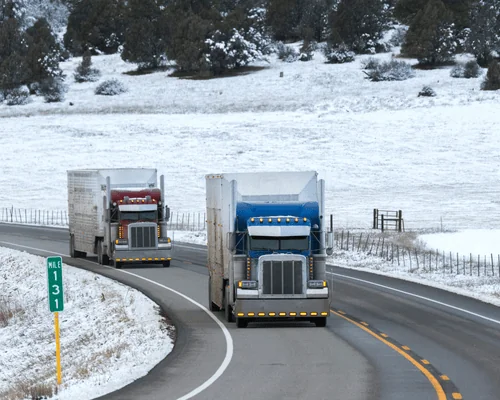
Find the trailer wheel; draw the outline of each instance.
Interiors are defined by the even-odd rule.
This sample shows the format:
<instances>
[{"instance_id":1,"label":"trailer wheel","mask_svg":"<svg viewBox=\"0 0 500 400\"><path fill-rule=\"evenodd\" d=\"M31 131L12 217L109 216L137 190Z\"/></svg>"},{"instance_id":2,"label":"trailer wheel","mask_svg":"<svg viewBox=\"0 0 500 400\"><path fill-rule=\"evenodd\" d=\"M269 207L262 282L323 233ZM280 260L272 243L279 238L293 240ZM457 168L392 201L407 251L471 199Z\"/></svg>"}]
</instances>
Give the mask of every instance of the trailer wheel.
<instances>
[{"instance_id":1,"label":"trailer wheel","mask_svg":"<svg viewBox=\"0 0 500 400\"><path fill-rule=\"evenodd\" d=\"M168 268L170 267L170 260L166 260L168 261L165 261L162 263L163 267Z\"/></svg>"},{"instance_id":2,"label":"trailer wheel","mask_svg":"<svg viewBox=\"0 0 500 400\"><path fill-rule=\"evenodd\" d=\"M246 328L248 326L248 322L247 319L238 317L236 319L236 324L238 328Z\"/></svg>"},{"instance_id":3,"label":"trailer wheel","mask_svg":"<svg viewBox=\"0 0 500 400\"><path fill-rule=\"evenodd\" d=\"M225 316L226 321L230 323L234 322L233 311L233 309L229 303L229 286L226 286L224 302Z\"/></svg>"},{"instance_id":4,"label":"trailer wheel","mask_svg":"<svg viewBox=\"0 0 500 400\"><path fill-rule=\"evenodd\" d=\"M70 257L73 258L85 258L86 256L86 252L82 252L77 250L75 250L75 245L74 241L75 241L74 235L70 234L69 244L70 250Z\"/></svg>"},{"instance_id":5,"label":"trailer wheel","mask_svg":"<svg viewBox=\"0 0 500 400\"><path fill-rule=\"evenodd\" d=\"M220 309L217 305L212 302L211 291L211 278L209 275L208 284L208 298L209 310L212 311L220 311Z\"/></svg>"},{"instance_id":6,"label":"trailer wheel","mask_svg":"<svg viewBox=\"0 0 500 400\"><path fill-rule=\"evenodd\" d=\"M316 318L312 321L315 323L316 327L326 327L327 321L327 317L320 317Z\"/></svg>"}]
</instances>

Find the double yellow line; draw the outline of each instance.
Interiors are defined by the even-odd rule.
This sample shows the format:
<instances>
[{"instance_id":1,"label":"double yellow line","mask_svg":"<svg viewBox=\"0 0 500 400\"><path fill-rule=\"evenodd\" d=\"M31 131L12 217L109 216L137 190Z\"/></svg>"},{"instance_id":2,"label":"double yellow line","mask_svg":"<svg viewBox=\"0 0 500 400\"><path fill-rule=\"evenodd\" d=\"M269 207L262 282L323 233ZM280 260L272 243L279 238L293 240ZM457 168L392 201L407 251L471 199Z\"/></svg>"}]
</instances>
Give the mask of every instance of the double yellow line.
<instances>
[{"instance_id":1,"label":"double yellow line","mask_svg":"<svg viewBox=\"0 0 500 400\"><path fill-rule=\"evenodd\" d=\"M411 348L404 346L399 347L384 338L389 336L388 335L376 333L367 327L370 325L365 322L360 323L348 317L344 312L341 311L329 310L335 315L355 325L400 354L416 367L420 371L421 371L430 382L436 392L438 400L448 400L447 396L439 380L426 368L421 364L431 364L426 360L422 360L420 362L407 353ZM463 399L462 395L458 392L455 391L451 393L452 399L457 400ZM442 375L440 379L449 380L448 376Z\"/></svg>"}]
</instances>

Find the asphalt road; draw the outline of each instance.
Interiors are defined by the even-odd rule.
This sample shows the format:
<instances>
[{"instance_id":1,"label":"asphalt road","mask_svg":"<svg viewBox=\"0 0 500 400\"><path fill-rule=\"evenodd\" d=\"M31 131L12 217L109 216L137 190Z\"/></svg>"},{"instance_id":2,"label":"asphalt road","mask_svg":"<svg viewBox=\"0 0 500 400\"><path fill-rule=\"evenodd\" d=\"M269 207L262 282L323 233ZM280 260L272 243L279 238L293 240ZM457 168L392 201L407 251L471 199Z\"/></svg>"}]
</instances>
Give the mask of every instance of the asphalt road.
<instances>
[{"instance_id":1,"label":"asphalt road","mask_svg":"<svg viewBox=\"0 0 500 400\"><path fill-rule=\"evenodd\" d=\"M333 313L326 328L317 328L309 324L284 323L276 324L252 324L246 329L237 329L234 325L223 322L223 317L217 313L215 317L178 293L183 294L203 306L207 306L207 272L205 266L206 252L202 246L176 244L171 268L128 268L122 271L97 265L92 257L87 260L72 260L65 257L65 262L114 278L139 289L158 303L175 323L178 335L173 352L145 377L104 398L108 399L169 399L188 398L196 393L195 399L237 398L242 399L378 399L382 400L463 398L496 400L500 398L500 312L497 307L420 285L360 272L331 267L334 286ZM44 256L68 253L67 234L66 230L0 224L0 246L15 248Z\"/></svg>"}]
</instances>

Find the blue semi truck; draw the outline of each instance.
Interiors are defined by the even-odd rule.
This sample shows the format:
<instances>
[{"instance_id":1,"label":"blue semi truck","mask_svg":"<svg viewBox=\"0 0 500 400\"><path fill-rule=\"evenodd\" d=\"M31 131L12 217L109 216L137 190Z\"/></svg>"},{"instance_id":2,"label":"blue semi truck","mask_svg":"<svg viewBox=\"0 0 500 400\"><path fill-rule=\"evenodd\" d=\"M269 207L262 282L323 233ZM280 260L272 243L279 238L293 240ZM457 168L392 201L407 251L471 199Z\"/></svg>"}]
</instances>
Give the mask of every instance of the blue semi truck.
<instances>
[{"instance_id":1,"label":"blue semi truck","mask_svg":"<svg viewBox=\"0 0 500 400\"><path fill-rule=\"evenodd\" d=\"M209 282L209 307L211 311L223 310L228 322L236 322L238 327L246 327L249 322L293 319L313 322L318 326L325 326L329 315L330 290L326 276L326 257L332 252L333 242L332 226L328 231L328 219L325 215L325 182L318 179L315 171L301 172L275 172L212 174L206 176L207 230Z\"/></svg>"}]
</instances>

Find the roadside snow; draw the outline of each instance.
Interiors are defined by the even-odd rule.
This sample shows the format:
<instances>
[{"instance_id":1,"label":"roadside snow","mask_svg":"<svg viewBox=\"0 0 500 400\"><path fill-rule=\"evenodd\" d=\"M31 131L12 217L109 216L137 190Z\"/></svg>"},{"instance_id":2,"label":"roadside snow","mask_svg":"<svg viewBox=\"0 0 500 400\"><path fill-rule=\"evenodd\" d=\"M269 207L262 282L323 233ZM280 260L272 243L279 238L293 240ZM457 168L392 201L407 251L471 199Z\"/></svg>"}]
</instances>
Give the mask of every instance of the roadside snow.
<instances>
[{"instance_id":1,"label":"roadside snow","mask_svg":"<svg viewBox=\"0 0 500 400\"><path fill-rule=\"evenodd\" d=\"M157 305L141 293L122 284L90 272L63 265L65 308L60 314L62 377L63 383L54 399L91 399L116 390L144 375L169 354L173 347L174 327L159 315L159 309ZM30 387L54 389L56 381L54 323L53 314L48 310L47 291L46 258L0 247L0 398L10 399L29 394L25 391ZM6 318L11 312L13 317Z\"/></svg>"}]
</instances>

